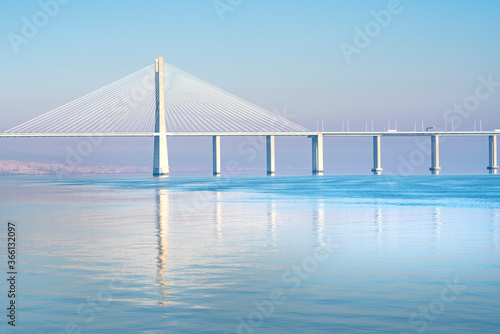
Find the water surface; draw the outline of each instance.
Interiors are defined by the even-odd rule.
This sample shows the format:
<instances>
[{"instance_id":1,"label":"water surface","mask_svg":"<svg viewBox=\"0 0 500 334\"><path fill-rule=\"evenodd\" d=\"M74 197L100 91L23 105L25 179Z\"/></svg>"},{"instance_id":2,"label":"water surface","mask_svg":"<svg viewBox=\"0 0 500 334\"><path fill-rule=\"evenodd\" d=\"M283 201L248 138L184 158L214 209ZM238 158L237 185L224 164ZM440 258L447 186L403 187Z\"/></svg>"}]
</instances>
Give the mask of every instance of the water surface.
<instances>
[{"instance_id":1,"label":"water surface","mask_svg":"<svg viewBox=\"0 0 500 334\"><path fill-rule=\"evenodd\" d=\"M498 333L500 326L500 178L493 176L439 176L382 177L364 176L196 178L133 177L85 177L65 178L5 177L0 179L0 217L5 227L8 220L18 224L19 308L17 331L23 333L264 333ZM0 330L10 331L3 319ZM1 256L7 257L3 246Z\"/></svg>"}]
</instances>

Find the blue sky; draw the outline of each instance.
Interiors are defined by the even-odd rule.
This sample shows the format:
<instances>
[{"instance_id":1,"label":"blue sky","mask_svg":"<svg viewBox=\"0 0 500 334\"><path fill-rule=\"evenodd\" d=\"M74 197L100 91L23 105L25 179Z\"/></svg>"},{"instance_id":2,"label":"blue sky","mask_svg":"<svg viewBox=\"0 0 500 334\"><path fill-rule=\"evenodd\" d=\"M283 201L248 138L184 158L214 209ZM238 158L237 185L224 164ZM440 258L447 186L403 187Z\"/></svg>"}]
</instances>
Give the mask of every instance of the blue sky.
<instances>
[{"instance_id":1,"label":"blue sky","mask_svg":"<svg viewBox=\"0 0 500 334\"><path fill-rule=\"evenodd\" d=\"M17 54L8 38L13 33L22 36L23 18L33 23L33 16L43 10L39 1L3 1L0 17L0 49L2 55L0 89L0 132L112 82L152 63L155 57L163 56L168 63L269 110L287 110L298 124L314 129L317 121L324 121L326 130L340 130L342 120L350 120L351 130L364 130L366 120L374 120L376 130L383 130L389 121L397 120L399 130L413 129L415 120L443 128L445 111L473 95L481 77L500 82L500 1L429 1L401 0L397 6L388 1L310 1L220 0L232 9L219 15L212 0L186 1L66 1L26 44L19 44ZM363 173L371 168L370 142L365 140L329 139L326 144L325 168ZM484 172L487 149L485 141L453 139L443 145L443 171L462 172ZM116 162L149 166L152 147L148 140L127 140L127 149L120 140L108 140L86 159L87 164ZM76 139L31 141L8 139L0 152L0 159L14 158L35 161L64 159L65 147L74 143ZM461 130L471 129L481 119L484 129L500 128L500 86L461 120ZM310 144L308 139L282 139L277 142L278 167L307 168L310 164ZM210 166L210 139L206 138L190 153L186 153L186 145L175 139L169 147L172 165L181 168L196 165L202 167ZM355 46L356 28L365 31L376 22L373 14L388 10L392 5L399 10L369 38L369 44L358 49L348 62L340 47L343 43ZM400 155L416 147L413 140L383 141L383 164L386 170L396 172ZM226 140L224 157L238 159L238 141ZM265 155L261 151L257 160L241 163L246 167L261 166ZM428 167L426 162L416 170L425 174ZM362 157L351 157L352 150L359 151ZM295 160L295 150L300 152L300 163Z\"/></svg>"}]
</instances>

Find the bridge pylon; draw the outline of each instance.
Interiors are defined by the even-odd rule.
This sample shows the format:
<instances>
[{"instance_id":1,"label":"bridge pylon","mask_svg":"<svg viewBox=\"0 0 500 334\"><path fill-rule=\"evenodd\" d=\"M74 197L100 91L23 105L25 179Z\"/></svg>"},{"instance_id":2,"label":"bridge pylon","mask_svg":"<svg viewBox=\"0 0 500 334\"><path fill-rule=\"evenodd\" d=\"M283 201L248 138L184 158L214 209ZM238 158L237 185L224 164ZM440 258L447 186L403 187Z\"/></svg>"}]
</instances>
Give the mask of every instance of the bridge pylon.
<instances>
[{"instance_id":1,"label":"bridge pylon","mask_svg":"<svg viewBox=\"0 0 500 334\"><path fill-rule=\"evenodd\" d=\"M155 124L154 149L153 176L169 176L168 150L167 147L166 124L164 101L164 82L163 57L159 57L158 59L155 59L155 87L156 101Z\"/></svg>"}]
</instances>

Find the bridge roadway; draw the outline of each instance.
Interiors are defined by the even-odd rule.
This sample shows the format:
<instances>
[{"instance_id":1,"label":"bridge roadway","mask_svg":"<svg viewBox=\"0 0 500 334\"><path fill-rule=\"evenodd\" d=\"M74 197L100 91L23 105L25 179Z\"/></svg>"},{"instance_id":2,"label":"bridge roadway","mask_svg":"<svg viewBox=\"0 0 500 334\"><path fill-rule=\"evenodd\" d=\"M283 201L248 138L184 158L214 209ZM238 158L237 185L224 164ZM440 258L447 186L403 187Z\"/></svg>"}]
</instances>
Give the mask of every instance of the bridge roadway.
<instances>
[{"instance_id":1,"label":"bridge roadway","mask_svg":"<svg viewBox=\"0 0 500 334\"><path fill-rule=\"evenodd\" d=\"M275 175L275 136L306 136L312 139L312 173L318 175L323 175L323 141L324 137L373 137L373 167L372 172L377 175L382 174L381 159L381 137L409 137L420 136L430 137L431 141L431 165L430 170L433 175L439 175L441 168L439 164L439 138L443 136L457 137L462 136L485 136L489 137L489 164L487 168L491 174L497 174L499 168L497 158L497 137L500 133L500 130L489 131L400 131L389 130L384 132L367 131L363 132L197 132L175 133L165 133L169 137L208 136L213 137L213 173L217 176L221 174L220 143L220 136L266 136L267 156L267 171L268 175ZM158 133L112 133L0 133L0 138L41 137L151 137L158 136Z\"/></svg>"},{"instance_id":2,"label":"bridge roadway","mask_svg":"<svg viewBox=\"0 0 500 334\"><path fill-rule=\"evenodd\" d=\"M382 132L378 131L360 132L196 132L174 133L166 133L167 136L257 136L314 136L322 133L324 137L348 137L352 136L357 137L385 136L389 137L408 136L483 136L500 135L500 129L493 131L393 131L388 131ZM85 137L89 136L100 137L151 137L159 134L157 133L125 133L111 132L109 133L0 133L0 138L17 137Z\"/></svg>"}]
</instances>

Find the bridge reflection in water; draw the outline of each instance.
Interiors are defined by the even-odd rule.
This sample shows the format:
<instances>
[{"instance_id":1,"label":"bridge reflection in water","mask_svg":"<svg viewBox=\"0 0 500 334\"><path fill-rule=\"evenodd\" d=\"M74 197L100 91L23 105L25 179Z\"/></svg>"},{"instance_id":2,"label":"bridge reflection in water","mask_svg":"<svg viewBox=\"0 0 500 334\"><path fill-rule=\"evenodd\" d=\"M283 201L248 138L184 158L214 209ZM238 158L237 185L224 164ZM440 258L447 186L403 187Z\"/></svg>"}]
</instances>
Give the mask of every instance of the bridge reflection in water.
<instances>
[{"instance_id":1,"label":"bridge reflection in water","mask_svg":"<svg viewBox=\"0 0 500 334\"><path fill-rule=\"evenodd\" d=\"M200 284L212 284L211 280L215 277L224 281L228 271L238 272L245 261L262 261L252 257L255 252L285 249L293 253L299 248L312 250L322 244L333 244L338 251L337 257L341 258L360 249L373 253L383 254L403 243L416 248L421 240L427 240L427 253L433 254L446 248L451 237L465 243L466 235L456 230L455 221L460 214L451 208L431 205L423 208L404 207L392 208L375 203L352 211L351 206L324 199L309 199L301 203L291 203L269 194L252 201L235 193L215 191L177 192L159 188L154 195L156 200L157 272L156 280L159 291L158 305L173 305L176 286L197 289ZM490 243L494 251L499 251L500 211L492 210L487 213L491 222L489 231ZM181 267L200 270L195 276L188 275L179 277L178 273ZM297 235L302 235L303 245L297 245ZM217 280L216 284L231 284L228 280L222 283ZM420 214L415 221L415 212ZM270 259L261 259L264 263ZM208 274L204 276L205 269Z\"/></svg>"},{"instance_id":2,"label":"bridge reflection in water","mask_svg":"<svg viewBox=\"0 0 500 334\"><path fill-rule=\"evenodd\" d=\"M156 202L157 210L156 214L157 222L158 257L157 258L157 282L159 285L161 300L157 303L160 305L166 305L167 301L168 289L167 290L168 283L165 276L167 268L168 242L169 216L169 190L164 189L156 190Z\"/></svg>"}]
</instances>

